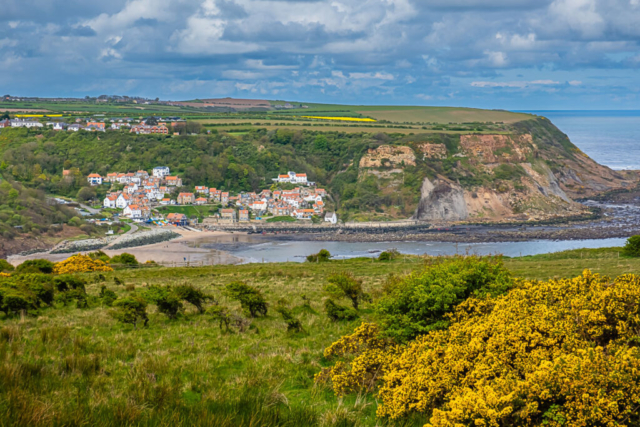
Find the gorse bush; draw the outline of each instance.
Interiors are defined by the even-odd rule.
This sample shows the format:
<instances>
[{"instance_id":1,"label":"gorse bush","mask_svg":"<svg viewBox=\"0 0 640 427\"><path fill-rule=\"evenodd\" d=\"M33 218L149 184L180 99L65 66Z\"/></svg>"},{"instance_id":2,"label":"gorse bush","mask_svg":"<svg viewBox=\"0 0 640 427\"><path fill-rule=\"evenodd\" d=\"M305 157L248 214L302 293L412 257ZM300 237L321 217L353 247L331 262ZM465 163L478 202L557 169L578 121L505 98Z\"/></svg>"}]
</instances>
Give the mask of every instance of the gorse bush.
<instances>
[{"instance_id":1,"label":"gorse bush","mask_svg":"<svg viewBox=\"0 0 640 427\"><path fill-rule=\"evenodd\" d=\"M16 269L16 273L38 273L51 274L54 269L54 264L50 261L43 259L35 259L33 260L28 260L19 265Z\"/></svg>"},{"instance_id":2,"label":"gorse bush","mask_svg":"<svg viewBox=\"0 0 640 427\"><path fill-rule=\"evenodd\" d=\"M362 300L368 300L369 296L363 292L362 285L362 280L358 279L351 274L346 272L330 275L328 279L329 284L324 288L325 292L334 298L346 298L350 300L354 309L358 310Z\"/></svg>"},{"instance_id":3,"label":"gorse bush","mask_svg":"<svg viewBox=\"0 0 640 427\"><path fill-rule=\"evenodd\" d=\"M255 288L242 282L233 282L226 285L225 292L230 299L240 302L242 308L250 317L267 316L268 305L261 292Z\"/></svg>"},{"instance_id":4,"label":"gorse bush","mask_svg":"<svg viewBox=\"0 0 640 427\"><path fill-rule=\"evenodd\" d=\"M104 272L113 271L113 269L100 260L93 260L88 256L79 254L70 257L63 261L56 263L52 271L56 274L69 274L86 272L97 271Z\"/></svg>"},{"instance_id":5,"label":"gorse bush","mask_svg":"<svg viewBox=\"0 0 640 427\"><path fill-rule=\"evenodd\" d=\"M135 256L131 254L127 253L123 253L115 256L110 259L110 264L132 265L137 265L139 264Z\"/></svg>"},{"instance_id":6,"label":"gorse bush","mask_svg":"<svg viewBox=\"0 0 640 427\"><path fill-rule=\"evenodd\" d=\"M121 322L127 324L127 323L132 324L136 329L139 322L143 322L144 326L147 326L149 320L146 312L147 304L144 298L134 295L118 299L112 303L113 308L110 313L112 317Z\"/></svg>"},{"instance_id":7,"label":"gorse bush","mask_svg":"<svg viewBox=\"0 0 640 427\"><path fill-rule=\"evenodd\" d=\"M350 307L343 306L336 303L331 299L327 299L324 305L325 311L330 320L334 321L349 321L357 319L359 316L358 312L354 309Z\"/></svg>"},{"instance_id":8,"label":"gorse bush","mask_svg":"<svg viewBox=\"0 0 640 427\"><path fill-rule=\"evenodd\" d=\"M312 254L307 256L306 260L309 262L326 262L330 260L331 256L330 252L326 249L322 249L316 254Z\"/></svg>"},{"instance_id":9,"label":"gorse bush","mask_svg":"<svg viewBox=\"0 0 640 427\"><path fill-rule=\"evenodd\" d=\"M451 323L447 315L453 311L457 305L472 296L479 297L500 295L512 287L513 281L509 272L504 266L501 257L464 257L460 256L454 258L436 259L427 264L425 268L402 278L392 278L385 287L384 294L377 302L375 309L383 333L399 342L405 342L430 331L446 328Z\"/></svg>"}]
</instances>

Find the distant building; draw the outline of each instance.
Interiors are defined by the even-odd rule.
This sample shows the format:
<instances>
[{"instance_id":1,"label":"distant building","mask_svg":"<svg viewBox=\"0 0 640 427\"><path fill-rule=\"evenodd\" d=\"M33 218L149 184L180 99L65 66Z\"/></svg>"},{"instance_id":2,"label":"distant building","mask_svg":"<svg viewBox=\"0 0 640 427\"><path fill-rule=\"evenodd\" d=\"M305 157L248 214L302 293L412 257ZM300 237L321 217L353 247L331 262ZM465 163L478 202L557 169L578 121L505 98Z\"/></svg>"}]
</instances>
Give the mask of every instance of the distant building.
<instances>
[{"instance_id":1,"label":"distant building","mask_svg":"<svg viewBox=\"0 0 640 427\"><path fill-rule=\"evenodd\" d=\"M195 201L195 195L192 193L179 193L177 200L178 204L183 204L181 205L188 204L193 204Z\"/></svg>"},{"instance_id":2,"label":"distant building","mask_svg":"<svg viewBox=\"0 0 640 427\"><path fill-rule=\"evenodd\" d=\"M91 186L92 185L93 186L102 184L102 177L98 174L93 173L88 175L87 179Z\"/></svg>"},{"instance_id":3,"label":"distant building","mask_svg":"<svg viewBox=\"0 0 640 427\"><path fill-rule=\"evenodd\" d=\"M237 221L236 220L236 211L233 209L221 209L220 212L221 217L223 220L227 220L233 222Z\"/></svg>"},{"instance_id":4,"label":"distant building","mask_svg":"<svg viewBox=\"0 0 640 427\"><path fill-rule=\"evenodd\" d=\"M166 177L170 175L170 168L166 166L159 166L154 168L152 172L154 177L162 178Z\"/></svg>"},{"instance_id":5,"label":"distant building","mask_svg":"<svg viewBox=\"0 0 640 427\"><path fill-rule=\"evenodd\" d=\"M324 218L325 222L328 222L332 224L336 224L338 220L337 214L334 212L330 213L327 213Z\"/></svg>"},{"instance_id":6,"label":"distant building","mask_svg":"<svg viewBox=\"0 0 640 427\"><path fill-rule=\"evenodd\" d=\"M188 224L188 221L186 215L181 213L169 213L166 218L169 223L179 226L183 226Z\"/></svg>"},{"instance_id":7,"label":"distant building","mask_svg":"<svg viewBox=\"0 0 640 427\"><path fill-rule=\"evenodd\" d=\"M249 215L249 211L247 210L239 210L239 221L248 221L250 220Z\"/></svg>"},{"instance_id":8,"label":"distant building","mask_svg":"<svg viewBox=\"0 0 640 427\"><path fill-rule=\"evenodd\" d=\"M165 179L167 186L181 187L182 185L182 179L176 176L167 176Z\"/></svg>"}]
</instances>

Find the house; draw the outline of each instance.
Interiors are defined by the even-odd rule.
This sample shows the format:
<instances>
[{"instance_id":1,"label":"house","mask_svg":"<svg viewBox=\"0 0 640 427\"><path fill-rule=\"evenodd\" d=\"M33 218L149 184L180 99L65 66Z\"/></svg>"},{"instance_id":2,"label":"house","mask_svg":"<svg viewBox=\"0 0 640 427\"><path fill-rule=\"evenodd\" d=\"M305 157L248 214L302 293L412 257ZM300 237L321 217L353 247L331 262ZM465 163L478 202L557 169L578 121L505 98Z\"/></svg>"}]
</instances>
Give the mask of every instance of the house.
<instances>
[{"instance_id":1,"label":"house","mask_svg":"<svg viewBox=\"0 0 640 427\"><path fill-rule=\"evenodd\" d=\"M80 130L84 129L85 128L81 125L76 123L77 124L72 124L67 127L67 131L72 132L77 132Z\"/></svg>"},{"instance_id":2,"label":"house","mask_svg":"<svg viewBox=\"0 0 640 427\"><path fill-rule=\"evenodd\" d=\"M124 190L128 193L131 194L135 193L139 189L138 185L134 183L131 183L127 185Z\"/></svg>"},{"instance_id":3,"label":"house","mask_svg":"<svg viewBox=\"0 0 640 427\"><path fill-rule=\"evenodd\" d=\"M223 220L227 220L233 222L237 221L236 220L236 211L233 209L221 209L220 212L221 217Z\"/></svg>"},{"instance_id":4,"label":"house","mask_svg":"<svg viewBox=\"0 0 640 427\"><path fill-rule=\"evenodd\" d=\"M311 219L311 218L314 214L314 210L312 209L294 209L291 215L292 216L296 217L298 219Z\"/></svg>"},{"instance_id":5,"label":"house","mask_svg":"<svg viewBox=\"0 0 640 427\"><path fill-rule=\"evenodd\" d=\"M176 176L167 176L165 180L168 187L169 186L180 187L182 186L182 179Z\"/></svg>"},{"instance_id":6,"label":"house","mask_svg":"<svg viewBox=\"0 0 640 427\"><path fill-rule=\"evenodd\" d=\"M5 120L1 120L0 123L0 128L12 127L11 126L11 121L7 119Z\"/></svg>"},{"instance_id":7,"label":"house","mask_svg":"<svg viewBox=\"0 0 640 427\"><path fill-rule=\"evenodd\" d=\"M20 127L33 128L37 127L40 128L44 126L43 124L37 121L33 120L12 119L14 120L11 120L11 127Z\"/></svg>"},{"instance_id":8,"label":"house","mask_svg":"<svg viewBox=\"0 0 640 427\"><path fill-rule=\"evenodd\" d=\"M93 173L88 175L87 179L91 186L92 185L93 186L102 184L102 177L98 174Z\"/></svg>"},{"instance_id":9,"label":"house","mask_svg":"<svg viewBox=\"0 0 640 427\"><path fill-rule=\"evenodd\" d=\"M57 122L53 123L53 130L60 131L64 130L66 125L66 123L62 122Z\"/></svg>"},{"instance_id":10,"label":"house","mask_svg":"<svg viewBox=\"0 0 640 427\"><path fill-rule=\"evenodd\" d=\"M249 221L249 211L247 210L239 210L239 221Z\"/></svg>"},{"instance_id":11,"label":"house","mask_svg":"<svg viewBox=\"0 0 640 427\"><path fill-rule=\"evenodd\" d=\"M223 204L227 204L229 201L229 193L227 192L222 192L221 195L221 203Z\"/></svg>"},{"instance_id":12,"label":"house","mask_svg":"<svg viewBox=\"0 0 640 427\"><path fill-rule=\"evenodd\" d=\"M131 196L121 193L118 197L116 201L116 207L122 209L126 208L129 204L131 200Z\"/></svg>"},{"instance_id":13,"label":"house","mask_svg":"<svg viewBox=\"0 0 640 427\"><path fill-rule=\"evenodd\" d=\"M267 210L267 202L265 201L256 201L249 205L249 206L251 210L258 212L262 212Z\"/></svg>"},{"instance_id":14,"label":"house","mask_svg":"<svg viewBox=\"0 0 640 427\"><path fill-rule=\"evenodd\" d=\"M210 188L210 196L213 200L217 202L221 202L221 199L222 191L213 189L213 191L212 192Z\"/></svg>"},{"instance_id":15,"label":"house","mask_svg":"<svg viewBox=\"0 0 640 427\"><path fill-rule=\"evenodd\" d=\"M325 222L328 222L332 224L336 224L338 220L337 214L334 212L330 213L327 213L324 218Z\"/></svg>"},{"instance_id":16,"label":"house","mask_svg":"<svg viewBox=\"0 0 640 427\"><path fill-rule=\"evenodd\" d=\"M168 128L163 125L152 126L142 125L136 125L131 128L130 132L138 134L168 134Z\"/></svg>"},{"instance_id":17,"label":"house","mask_svg":"<svg viewBox=\"0 0 640 427\"><path fill-rule=\"evenodd\" d=\"M103 180L103 182L117 182L118 173L108 173L106 177Z\"/></svg>"},{"instance_id":18,"label":"house","mask_svg":"<svg viewBox=\"0 0 640 427\"><path fill-rule=\"evenodd\" d=\"M299 174L295 172L290 171L286 174L283 174L278 176L278 177L273 179L273 181L281 183L294 183L307 184L307 176L305 173Z\"/></svg>"},{"instance_id":19,"label":"house","mask_svg":"<svg viewBox=\"0 0 640 427\"><path fill-rule=\"evenodd\" d=\"M191 204L195 202L195 197L193 193L179 193L177 200L178 204L184 205L185 204Z\"/></svg>"},{"instance_id":20,"label":"house","mask_svg":"<svg viewBox=\"0 0 640 427\"><path fill-rule=\"evenodd\" d=\"M196 199L195 200L195 204L198 205L202 205L206 204L208 200L206 198L200 197Z\"/></svg>"},{"instance_id":21,"label":"house","mask_svg":"<svg viewBox=\"0 0 640 427\"><path fill-rule=\"evenodd\" d=\"M195 188L195 192L201 194L209 194L209 188L205 186L196 186Z\"/></svg>"},{"instance_id":22,"label":"house","mask_svg":"<svg viewBox=\"0 0 640 427\"><path fill-rule=\"evenodd\" d=\"M169 213L166 218L169 223L179 226L183 226L188 224L188 221L186 215L181 213Z\"/></svg>"},{"instance_id":23,"label":"house","mask_svg":"<svg viewBox=\"0 0 640 427\"><path fill-rule=\"evenodd\" d=\"M162 178L166 177L170 175L170 168L166 166L159 166L154 168L152 173L154 177L161 178Z\"/></svg>"},{"instance_id":24,"label":"house","mask_svg":"<svg viewBox=\"0 0 640 427\"><path fill-rule=\"evenodd\" d=\"M295 174L295 175L292 182L304 184L308 183L307 182L307 175L303 173L304 174ZM290 173L291 175L291 172Z\"/></svg>"},{"instance_id":25,"label":"house","mask_svg":"<svg viewBox=\"0 0 640 427\"><path fill-rule=\"evenodd\" d=\"M272 212L274 216L289 216L291 212L290 208L288 206L284 205L277 205L272 208Z\"/></svg>"},{"instance_id":26,"label":"house","mask_svg":"<svg viewBox=\"0 0 640 427\"><path fill-rule=\"evenodd\" d=\"M103 206L105 208L116 208L116 202L118 198L118 195L114 194L110 195L109 195L104 199Z\"/></svg>"},{"instance_id":27,"label":"house","mask_svg":"<svg viewBox=\"0 0 640 427\"><path fill-rule=\"evenodd\" d=\"M141 219L142 217L142 211L140 206L135 204L131 205L129 205L125 207L123 211L123 215L132 219Z\"/></svg>"}]
</instances>

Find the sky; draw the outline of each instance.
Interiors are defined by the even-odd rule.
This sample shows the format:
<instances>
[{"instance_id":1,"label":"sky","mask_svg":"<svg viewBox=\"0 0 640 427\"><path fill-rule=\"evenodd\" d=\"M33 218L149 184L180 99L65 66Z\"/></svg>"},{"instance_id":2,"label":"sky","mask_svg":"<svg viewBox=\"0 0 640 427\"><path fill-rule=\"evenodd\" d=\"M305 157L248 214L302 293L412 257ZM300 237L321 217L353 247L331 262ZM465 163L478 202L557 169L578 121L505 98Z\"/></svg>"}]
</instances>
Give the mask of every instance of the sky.
<instances>
[{"instance_id":1,"label":"sky","mask_svg":"<svg viewBox=\"0 0 640 427\"><path fill-rule=\"evenodd\" d=\"M190 0L2 0L0 15L0 95L81 97L108 94L179 100L220 97L234 97L349 104L440 105L520 110L549 109L640 109L640 0Z\"/></svg>"}]
</instances>

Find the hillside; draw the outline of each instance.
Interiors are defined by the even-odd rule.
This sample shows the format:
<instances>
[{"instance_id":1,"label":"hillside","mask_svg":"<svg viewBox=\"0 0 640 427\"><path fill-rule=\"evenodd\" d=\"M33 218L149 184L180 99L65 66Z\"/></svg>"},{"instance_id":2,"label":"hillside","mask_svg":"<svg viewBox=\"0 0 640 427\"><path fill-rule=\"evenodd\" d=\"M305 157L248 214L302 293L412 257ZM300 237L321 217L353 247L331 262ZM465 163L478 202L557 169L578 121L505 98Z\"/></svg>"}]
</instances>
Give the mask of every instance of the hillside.
<instances>
[{"instance_id":1,"label":"hillside","mask_svg":"<svg viewBox=\"0 0 640 427\"><path fill-rule=\"evenodd\" d=\"M418 120L410 114L420 111L443 118L466 114L496 121L424 124L408 121L406 126L398 123L367 129L357 124L345 131L331 123L292 122L291 127L284 123L256 124L241 132L227 132L216 126L206 126L198 136L135 135L127 132L85 133L58 133L47 130L5 129L0 136L0 160L17 181L52 194L75 196L85 183L82 177L94 172L105 176L108 172L147 170L165 164L182 177L186 186L205 185L231 191L254 191L270 187L273 177L289 170L308 173L309 179L330 190L328 209L337 209L342 219L384 221L411 217L429 221L485 220L490 221L541 219L558 216L574 216L585 212L583 207L572 200L610 190L634 187L639 177L635 173L613 171L592 161L547 119L530 115L482 110L415 107L393 107L395 112L407 112L406 120ZM62 169L76 170L76 180L61 179ZM375 115L392 107L369 108L368 113ZM108 190L104 185L98 189L98 197ZM308 110L321 107L310 105Z\"/></svg>"}]
</instances>

